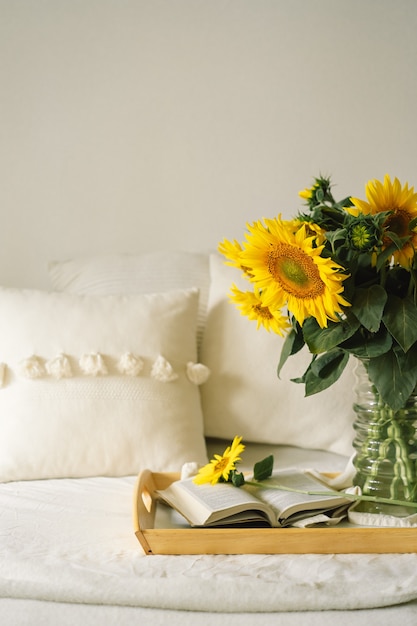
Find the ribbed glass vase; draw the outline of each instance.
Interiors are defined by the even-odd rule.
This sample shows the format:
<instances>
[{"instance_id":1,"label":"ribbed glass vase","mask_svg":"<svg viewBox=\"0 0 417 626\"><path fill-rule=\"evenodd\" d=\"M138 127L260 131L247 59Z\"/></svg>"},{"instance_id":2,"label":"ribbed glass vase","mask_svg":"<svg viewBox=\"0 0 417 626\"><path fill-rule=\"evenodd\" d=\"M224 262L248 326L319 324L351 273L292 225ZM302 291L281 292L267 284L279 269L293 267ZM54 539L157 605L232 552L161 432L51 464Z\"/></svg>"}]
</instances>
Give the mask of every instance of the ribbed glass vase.
<instances>
[{"instance_id":1,"label":"ribbed glass vase","mask_svg":"<svg viewBox=\"0 0 417 626\"><path fill-rule=\"evenodd\" d=\"M353 444L355 451L353 462L356 472L353 483L361 488L363 494L396 500L417 502L417 387L409 398L404 408L394 410L384 403L374 385L370 382L367 372L367 362L358 360L355 370L356 378L356 399L353 407L356 415L354 426L356 432ZM361 502L360 509L370 513L381 513L399 515L405 515L416 511L405 507L401 512L400 507L392 507L388 505L370 502Z\"/></svg>"}]
</instances>

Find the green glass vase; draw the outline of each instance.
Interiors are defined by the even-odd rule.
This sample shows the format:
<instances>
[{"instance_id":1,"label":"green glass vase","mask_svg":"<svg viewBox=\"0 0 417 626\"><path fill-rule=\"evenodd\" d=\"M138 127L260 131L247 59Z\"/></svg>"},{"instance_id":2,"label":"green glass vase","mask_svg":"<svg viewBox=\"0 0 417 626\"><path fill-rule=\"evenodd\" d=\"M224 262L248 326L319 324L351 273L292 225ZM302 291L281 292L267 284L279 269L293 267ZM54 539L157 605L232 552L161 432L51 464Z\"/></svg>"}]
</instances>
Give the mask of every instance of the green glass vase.
<instances>
[{"instance_id":1,"label":"green glass vase","mask_svg":"<svg viewBox=\"0 0 417 626\"><path fill-rule=\"evenodd\" d=\"M374 385L370 382L367 372L367 361L358 361L355 369L356 381L356 398L353 406L356 417L354 424L355 434L353 445L355 452L353 462L356 472L353 483L361 488L363 494L393 500L417 502L417 387L403 408L394 410L384 403ZM360 510L372 513L380 513L396 515L406 515L416 511L415 509L405 508L372 502L360 502Z\"/></svg>"}]
</instances>

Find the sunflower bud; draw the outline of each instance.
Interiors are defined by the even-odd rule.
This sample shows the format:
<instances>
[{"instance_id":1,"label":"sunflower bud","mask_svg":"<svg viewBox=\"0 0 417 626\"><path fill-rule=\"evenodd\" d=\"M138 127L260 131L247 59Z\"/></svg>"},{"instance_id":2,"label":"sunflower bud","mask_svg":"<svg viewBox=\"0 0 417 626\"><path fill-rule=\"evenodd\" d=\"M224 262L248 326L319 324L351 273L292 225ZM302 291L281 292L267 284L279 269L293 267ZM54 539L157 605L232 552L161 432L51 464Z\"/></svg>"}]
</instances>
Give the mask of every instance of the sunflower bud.
<instances>
[{"instance_id":1,"label":"sunflower bud","mask_svg":"<svg viewBox=\"0 0 417 626\"><path fill-rule=\"evenodd\" d=\"M323 204L327 202L334 203L334 199L331 193L331 187L330 178L318 177L320 178L315 178L315 181L312 187L299 192L299 196L304 199L311 210L318 206Z\"/></svg>"},{"instance_id":2,"label":"sunflower bud","mask_svg":"<svg viewBox=\"0 0 417 626\"><path fill-rule=\"evenodd\" d=\"M353 250L363 252L368 252L374 250L381 242L381 229L379 224L379 220L375 220L373 215L369 215L359 214L358 216L350 219L347 225L347 238L348 246Z\"/></svg>"}]
</instances>

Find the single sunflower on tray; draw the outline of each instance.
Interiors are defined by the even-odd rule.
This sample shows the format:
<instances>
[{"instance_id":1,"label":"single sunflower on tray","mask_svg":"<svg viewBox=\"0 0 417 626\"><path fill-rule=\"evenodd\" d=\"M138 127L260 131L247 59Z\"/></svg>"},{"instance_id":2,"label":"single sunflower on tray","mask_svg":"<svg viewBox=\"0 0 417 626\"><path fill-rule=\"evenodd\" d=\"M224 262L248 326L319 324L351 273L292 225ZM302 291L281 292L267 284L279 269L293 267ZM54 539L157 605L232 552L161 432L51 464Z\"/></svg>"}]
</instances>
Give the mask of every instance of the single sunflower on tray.
<instances>
[{"instance_id":1,"label":"single sunflower on tray","mask_svg":"<svg viewBox=\"0 0 417 626\"><path fill-rule=\"evenodd\" d=\"M206 465L200 469L193 481L197 484L211 483L213 485L219 482L229 482L229 475L236 470L236 464L242 460L240 456L245 449L245 445L241 443L242 437L235 436L231 445L227 447L222 455L215 454L213 459Z\"/></svg>"}]
</instances>

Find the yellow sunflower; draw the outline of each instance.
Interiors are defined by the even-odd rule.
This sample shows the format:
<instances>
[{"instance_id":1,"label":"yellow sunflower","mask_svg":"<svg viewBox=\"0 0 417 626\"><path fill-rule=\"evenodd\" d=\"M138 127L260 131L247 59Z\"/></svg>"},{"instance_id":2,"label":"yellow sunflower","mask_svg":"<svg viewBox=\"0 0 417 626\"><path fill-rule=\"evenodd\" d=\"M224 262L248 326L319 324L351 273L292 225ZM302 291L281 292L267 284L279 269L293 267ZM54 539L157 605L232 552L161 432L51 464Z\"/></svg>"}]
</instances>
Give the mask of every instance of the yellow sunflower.
<instances>
[{"instance_id":1,"label":"yellow sunflower","mask_svg":"<svg viewBox=\"0 0 417 626\"><path fill-rule=\"evenodd\" d=\"M396 177L392 183L389 175L385 175L383 183L377 180L370 180L367 184L365 189L367 201L352 197L353 207L348 208L349 213L356 216L361 213L374 215L381 212L392 211L384 223L384 228L394 233L401 238L409 238L402 248L393 253L394 261L406 268L410 269L417 245L417 232L415 228L410 228L410 222L417 217L417 195L414 191L414 187L409 188L407 182L403 187ZM385 248L393 243L387 235L383 242Z\"/></svg>"},{"instance_id":2,"label":"yellow sunflower","mask_svg":"<svg viewBox=\"0 0 417 626\"><path fill-rule=\"evenodd\" d=\"M305 225L306 231L306 236L316 236L316 245L321 245L325 240L325 230L318 225L313 222L307 221L302 218L297 218L293 219L294 231L292 232L297 232L302 225Z\"/></svg>"},{"instance_id":3,"label":"yellow sunflower","mask_svg":"<svg viewBox=\"0 0 417 626\"><path fill-rule=\"evenodd\" d=\"M316 236L307 236L305 223L294 233L290 223L277 218L265 221L265 225L260 221L248 227L249 232L244 250L241 255L242 262L251 267L252 279L259 289L266 290L264 298L264 306L282 308L285 304L301 326L310 315L316 319L321 328L327 327L328 320L339 321L337 315L343 312L342 306L350 306L343 296L343 282L348 276L342 272L344 268L336 263L330 258L320 256L324 246L317 245Z\"/></svg>"},{"instance_id":4,"label":"yellow sunflower","mask_svg":"<svg viewBox=\"0 0 417 626\"><path fill-rule=\"evenodd\" d=\"M214 485L222 478L223 480L227 482L230 472L236 469L236 464L241 460L240 455L245 450L245 445L241 444L242 437L235 436L231 445L232 446L228 446L222 455L215 454L213 459L206 465L200 469L197 475L193 480L194 483L199 484L210 483Z\"/></svg>"},{"instance_id":5,"label":"yellow sunflower","mask_svg":"<svg viewBox=\"0 0 417 626\"><path fill-rule=\"evenodd\" d=\"M236 239L232 242L226 239L218 245L219 252L225 256L230 261L225 263L232 266L240 268L240 255L242 251L241 245Z\"/></svg>"},{"instance_id":6,"label":"yellow sunflower","mask_svg":"<svg viewBox=\"0 0 417 626\"><path fill-rule=\"evenodd\" d=\"M274 309L264 305L262 293L255 286L253 292L249 291L244 292L240 290L234 285L232 285L230 299L236 304L238 309L251 320L257 321L257 330L262 326L268 331L272 331L280 336L284 336L286 330L290 328L291 326L287 315L283 315L280 310Z\"/></svg>"},{"instance_id":7,"label":"yellow sunflower","mask_svg":"<svg viewBox=\"0 0 417 626\"><path fill-rule=\"evenodd\" d=\"M218 245L218 251L229 260L224 263L231 266L236 267L241 270L249 277L250 275L250 268L246 267L242 265L241 258L242 246L236 239L232 242L226 239Z\"/></svg>"}]
</instances>

